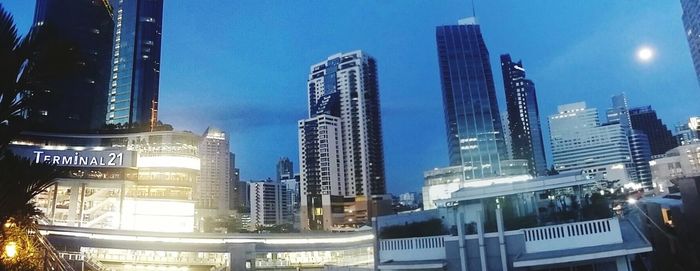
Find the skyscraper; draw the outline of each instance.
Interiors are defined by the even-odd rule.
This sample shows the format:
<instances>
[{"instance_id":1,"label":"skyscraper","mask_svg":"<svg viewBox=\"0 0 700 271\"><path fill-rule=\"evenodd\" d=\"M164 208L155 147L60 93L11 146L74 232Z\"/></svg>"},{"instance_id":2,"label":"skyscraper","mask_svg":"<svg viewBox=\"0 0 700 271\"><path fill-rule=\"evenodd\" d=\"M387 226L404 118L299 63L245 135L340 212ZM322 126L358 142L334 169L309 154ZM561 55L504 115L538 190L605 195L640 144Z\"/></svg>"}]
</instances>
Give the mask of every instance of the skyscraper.
<instances>
[{"instance_id":1,"label":"skyscraper","mask_svg":"<svg viewBox=\"0 0 700 271\"><path fill-rule=\"evenodd\" d=\"M239 188L240 180L240 170L236 166L235 162L236 158L235 154L231 152L229 155L230 157L230 173L229 196L230 194L229 201L229 209L238 211L241 205L240 202Z\"/></svg>"},{"instance_id":2,"label":"skyscraper","mask_svg":"<svg viewBox=\"0 0 700 271\"><path fill-rule=\"evenodd\" d=\"M278 181L282 180L285 176L288 178L293 178L294 174L293 165L293 163L289 158L285 157L281 157L278 161L276 167L276 181Z\"/></svg>"},{"instance_id":3,"label":"skyscraper","mask_svg":"<svg viewBox=\"0 0 700 271\"><path fill-rule=\"evenodd\" d=\"M501 175L500 160L506 157L506 153L501 122L488 52L478 24L475 18L467 18L459 21L458 25L437 26L436 35L447 135L448 148L450 165L455 166L460 165L464 167L464 179L470 179L495 176Z\"/></svg>"},{"instance_id":4,"label":"skyscraper","mask_svg":"<svg viewBox=\"0 0 700 271\"><path fill-rule=\"evenodd\" d=\"M108 104L106 119L107 124L124 125L147 124L153 127L157 121L161 46L163 0L110 0L113 8L115 25L114 30L114 42L112 56L111 80L109 85Z\"/></svg>"},{"instance_id":5,"label":"skyscraper","mask_svg":"<svg viewBox=\"0 0 700 271\"><path fill-rule=\"evenodd\" d=\"M66 1L54 0L37 0L32 35L37 45L34 56L47 63L36 66L40 69L32 71L29 79L34 98L27 115L34 125L33 129L51 131L84 132L101 128L104 124L103 115L107 106L107 89L109 78L113 24L109 5L101 1L81 0ZM59 71L40 70L49 66L61 66ZM46 59L49 55L58 57L61 59ZM59 62L49 63L45 61Z\"/></svg>"},{"instance_id":6,"label":"skyscraper","mask_svg":"<svg viewBox=\"0 0 700 271\"><path fill-rule=\"evenodd\" d=\"M521 61L513 62L509 54L505 54L500 57L503 76L505 94L507 107L508 125L509 132L513 159L524 159L528 160L530 170L530 174L537 176L546 175L547 167L539 115L536 92L534 83L525 77L525 70Z\"/></svg>"},{"instance_id":7,"label":"skyscraper","mask_svg":"<svg viewBox=\"0 0 700 271\"><path fill-rule=\"evenodd\" d=\"M210 127L203 134L198 150L201 162L200 171L200 175L197 180L196 191L196 196L198 213L203 216L227 215L230 210L230 201L231 165L229 147L229 139L228 134L216 128Z\"/></svg>"},{"instance_id":8,"label":"skyscraper","mask_svg":"<svg viewBox=\"0 0 700 271\"><path fill-rule=\"evenodd\" d=\"M645 187L651 188L652 184L651 173L651 169L649 163L651 159L651 152L649 140L647 136L643 131L632 129L628 101L624 94L612 95L612 107L606 111L607 119L606 125L617 124L624 130L627 135L630 150L631 166L628 171L629 175L632 180L641 184Z\"/></svg>"},{"instance_id":9,"label":"skyscraper","mask_svg":"<svg viewBox=\"0 0 700 271\"><path fill-rule=\"evenodd\" d=\"M700 15L700 2L696 0L681 0L681 4L683 12L682 17L683 24L686 32L686 38L687 38L698 81L700 82Z\"/></svg>"},{"instance_id":10,"label":"skyscraper","mask_svg":"<svg viewBox=\"0 0 700 271\"><path fill-rule=\"evenodd\" d=\"M629 172L633 168L626 131L619 123L600 125L597 109L587 107L585 101L558 106L558 113L549 116L550 135L554 168L561 172L618 164L626 167Z\"/></svg>"},{"instance_id":11,"label":"skyscraper","mask_svg":"<svg viewBox=\"0 0 700 271\"><path fill-rule=\"evenodd\" d=\"M652 156L666 153L667 151L676 147L677 143L675 139L662 120L657 117L656 111L651 108L651 106L644 106L630 109L629 114L631 121L632 128L644 132L648 137L651 149Z\"/></svg>"},{"instance_id":12,"label":"skyscraper","mask_svg":"<svg viewBox=\"0 0 700 271\"><path fill-rule=\"evenodd\" d=\"M331 221L332 214L320 215L322 206L330 206L329 198L322 195L353 197L360 196L366 199L374 195L381 195L386 193L379 95L376 60L362 51L354 51L347 53L340 53L330 56L326 60L311 66L307 83L308 89L308 104L309 118L299 121L299 135L302 217L302 226L307 229L327 229L335 224L342 224L348 221Z\"/></svg>"}]
</instances>

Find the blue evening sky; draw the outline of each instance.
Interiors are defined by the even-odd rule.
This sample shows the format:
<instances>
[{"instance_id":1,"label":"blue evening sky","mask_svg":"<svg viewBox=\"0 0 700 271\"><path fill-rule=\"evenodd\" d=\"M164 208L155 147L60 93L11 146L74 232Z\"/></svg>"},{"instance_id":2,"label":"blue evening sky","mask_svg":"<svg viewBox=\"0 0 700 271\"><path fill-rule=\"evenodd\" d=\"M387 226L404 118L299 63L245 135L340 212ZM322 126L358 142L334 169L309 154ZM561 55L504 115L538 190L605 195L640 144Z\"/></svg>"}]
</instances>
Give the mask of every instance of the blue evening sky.
<instances>
[{"instance_id":1,"label":"blue evening sky","mask_svg":"<svg viewBox=\"0 0 700 271\"><path fill-rule=\"evenodd\" d=\"M455 24L457 20L472 14L467 0L254 1L186 0L165 0L159 118L177 129L202 133L209 124L231 132L231 149L237 154L237 164L244 180L274 177L275 163L280 156L290 156L298 168L298 154L296 122L306 116L306 83L309 67L334 53L362 49L378 60L388 191L395 193L421 190L423 170L448 165L434 32L437 25ZM514 59L522 59L529 77L536 83L543 129L547 130L546 116L555 113L557 105L584 100L600 110L607 109L612 94L625 92L633 106L651 104L669 127L699 113L700 90L694 74L681 20L680 1L636 0L590 0L585 1L517 0L477 1L476 10L489 51L501 108L505 107L498 58L500 53L511 53ZM1 0L24 33L31 24L35 1L23 0ZM644 44L656 48L657 57L650 63L639 63L635 58L635 50Z\"/></svg>"}]
</instances>

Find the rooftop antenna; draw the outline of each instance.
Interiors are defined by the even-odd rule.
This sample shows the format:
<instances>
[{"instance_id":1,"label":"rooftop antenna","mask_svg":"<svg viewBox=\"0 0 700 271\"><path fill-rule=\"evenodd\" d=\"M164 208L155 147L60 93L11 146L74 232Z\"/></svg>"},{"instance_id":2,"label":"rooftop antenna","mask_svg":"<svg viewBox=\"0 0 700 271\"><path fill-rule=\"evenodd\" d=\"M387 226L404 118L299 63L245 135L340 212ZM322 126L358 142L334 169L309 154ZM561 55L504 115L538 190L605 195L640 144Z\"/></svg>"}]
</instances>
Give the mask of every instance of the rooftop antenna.
<instances>
[{"instance_id":1,"label":"rooftop antenna","mask_svg":"<svg viewBox=\"0 0 700 271\"><path fill-rule=\"evenodd\" d=\"M475 5L474 0L471 0L472 14L473 17L476 17L475 10Z\"/></svg>"}]
</instances>

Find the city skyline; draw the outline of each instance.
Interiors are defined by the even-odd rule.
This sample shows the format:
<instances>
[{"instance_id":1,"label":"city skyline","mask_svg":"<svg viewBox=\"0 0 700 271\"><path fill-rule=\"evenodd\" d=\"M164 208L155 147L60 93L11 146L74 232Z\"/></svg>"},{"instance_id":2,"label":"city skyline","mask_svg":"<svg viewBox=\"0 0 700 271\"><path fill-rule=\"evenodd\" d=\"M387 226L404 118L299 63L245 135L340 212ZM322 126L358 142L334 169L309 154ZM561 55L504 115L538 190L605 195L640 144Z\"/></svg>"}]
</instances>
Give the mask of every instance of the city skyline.
<instances>
[{"instance_id":1,"label":"city skyline","mask_svg":"<svg viewBox=\"0 0 700 271\"><path fill-rule=\"evenodd\" d=\"M322 27L315 35L308 30L295 31L310 22L305 20L274 30L304 14L291 12L296 5L283 3L270 7L260 18L248 22L240 19L260 5L248 3L213 5L199 3L165 3L163 61L161 81L161 120L183 130L203 131L207 124L199 120L205 119L231 133L232 151L238 154L244 179L260 179L274 175L268 165L280 156L296 157L296 120L304 116L305 84L304 77L309 65L319 59L337 52L361 49L372 53L378 60L382 97L388 191L395 193L416 190L422 183L422 171L447 164L436 50L433 35L436 25L454 24L457 19L469 16L468 5L462 1L447 1L435 6L432 2L415 2L402 6L397 2L367 3L362 7L351 7L347 15L332 27ZM609 97L622 91L627 93L632 107L651 104L668 126L699 112L690 103L698 98L698 89L680 17L680 4L675 1L655 3L648 1L649 5L628 6L609 2L605 9L591 5L565 11L569 5L545 2L501 4L477 3L477 12L484 36L491 52L491 67L500 53L512 53L528 64L528 77L537 82L541 117L554 113L557 105L583 100L601 110L605 108ZM349 29L350 19L368 11L380 18L369 20L368 24L383 22L383 26L355 34L343 31L331 36L332 28ZM21 32L25 34L33 15L33 3L8 3L7 7L17 20ZM634 60L634 50L645 43L657 49L658 58L650 63L640 64ZM209 26L224 23L232 28L222 39L206 39L206 35L193 33ZM561 8L561 15L544 14L534 21L529 12L515 12L529 5L526 10ZM272 82L260 82L275 74L265 71L274 64L284 72ZM233 12L235 16L212 16L209 22L195 21L209 12L218 13ZM396 31L394 38L385 40L378 46L374 40L388 31ZM330 40L327 44L310 46L300 38L310 34L311 41ZM500 110L505 108L502 85L496 83ZM339 4L323 4L317 8L330 11ZM258 33L247 33L256 24L264 29ZM263 43L271 37L279 37L275 45ZM499 12L513 13L505 22ZM509 40L524 40L526 44L513 45ZM552 32L561 35L560 39L549 39ZM496 71L494 80L499 83L502 79ZM197 52L189 51L194 45L199 46ZM402 15L416 15L413 21ZM390 12L380 12L381 8L389 8ZM182 15L190 10L194 16ZM648 30L646 24L658 26ZM677 95L660 95L670 91ZM580 17L564 18L579 13ZM628 16L614 16L623 12ZM583 17L588 24L580 24ZM205 45L195 38L203 38ZM213 6L220 10L207 10ZM585 69L586 73L575 72Z\"/></svg>"}]
</instances>

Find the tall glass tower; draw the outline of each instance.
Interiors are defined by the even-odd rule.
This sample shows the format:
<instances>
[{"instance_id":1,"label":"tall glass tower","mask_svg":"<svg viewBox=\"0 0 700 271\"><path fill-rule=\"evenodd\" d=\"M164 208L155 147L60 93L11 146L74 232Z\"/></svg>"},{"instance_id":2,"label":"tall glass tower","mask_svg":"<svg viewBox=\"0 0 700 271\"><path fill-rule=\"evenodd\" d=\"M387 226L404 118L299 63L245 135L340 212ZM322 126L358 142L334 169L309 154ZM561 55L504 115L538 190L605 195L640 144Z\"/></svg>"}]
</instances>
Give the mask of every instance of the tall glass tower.
<instances>
[{"instance_id":1,"label":"tall glass tower","mask_svg":"<svg viewBox=\"0 0 700 271\"><path fill-rule=\"evenodd\" d=\"M107 124L131 125L136 124L148 124L152 126L157 122L161 45L163 0L111 0L114 16L115 25L114 30L114 42L112 54L112 66L108 97L108 105L106 119Z\"/></svg>"},{"instance_id":2,"label":"tall glass tower","mask_svg":"<svg viewBox=\"0 0 700 271\"><path fill-rule=\"evenodd\" d=\"M700 1L694 0L681 0L682 10L683 10L682 19L687 38L697 77L700 83L700 15Z\"/></svg>"},{"instance_id":3,"label":"tall glass tower","mask_svg":"<svg viewBox=\"0 0 700 271\"><path fill-rule=\"evenodd\" d=\"M109 82L113 24L109 6L102 1L80 0L63 1L59 0L37 0L32 35L37 42L33 54L38 57L38 61L60 61L65 64L47 63L37 66L40 70L33 70L29 79L33 93L33 100L27 113L32 123L32 129L48 131L85 132L101 128L104 124L104 115L107 105L107 87ZM60 65L60 71L40 69ZM60 55L59 60L55 58Z\"/></svg>"},{"instance_id":4,"label":"tall glass tower","mask_svg":"<svg viewBox=\"0 0 700 271\"><path fill-rule=\"evenodd\" d=\"M510 135L510 139L513 159L527 159L528 163L530 174L540 176L545 175L547 168L536 94L534 83L525 77L525 71L521 61L513 62L509 54L505 54L500 57L503 76L505 94L507 107L508 125L504 128L510 131L505 133Z\"/></svg>"},{"instance_id":5,"label":"tall glass tower","mask_svg":"<svg viewBox=\"0 0 700 271\"><path fill-rule=\"evenodd\" d=\"M441 78L449 157L451 166L464 165L464 179L470 179L495 176L500 175L501 168L499 160L506 158L506 153L500 117L488 52L478 25L475 18L468 18L459 21L458 25L437 26L436 33L440 74Z\"/></svg>"}]
</instances>

